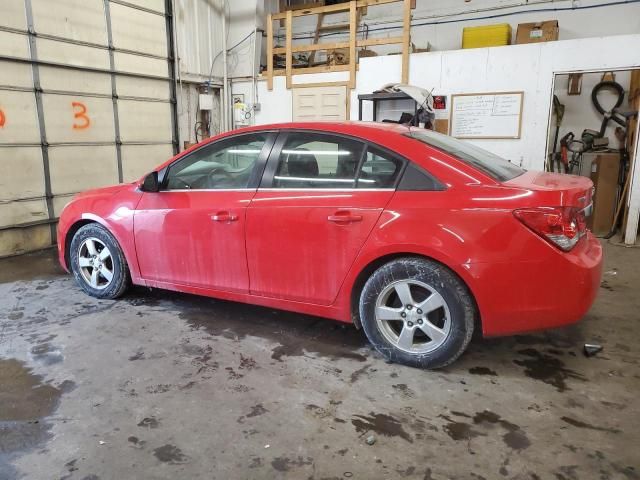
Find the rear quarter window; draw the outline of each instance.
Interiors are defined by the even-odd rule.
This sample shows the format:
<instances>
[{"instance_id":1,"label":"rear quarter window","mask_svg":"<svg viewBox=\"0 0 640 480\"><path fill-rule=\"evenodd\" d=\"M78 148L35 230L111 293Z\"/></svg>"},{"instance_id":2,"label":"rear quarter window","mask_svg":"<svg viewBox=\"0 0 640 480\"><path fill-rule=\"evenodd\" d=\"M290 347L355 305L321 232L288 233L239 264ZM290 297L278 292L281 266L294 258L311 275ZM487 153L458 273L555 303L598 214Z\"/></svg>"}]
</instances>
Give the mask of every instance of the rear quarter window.
<instances>
[{"instance_id":1,"label":"rear quarter window","mask_svg":"<svg viewBox=\"0 0 640 480\"><path fill-rule=\"evenodd\" d=\"M453 156L500 182L508 181L523 174L526 170L494 154L467 142L463 142L452 137L427 130L417 130L404 134L404 136L414 139Z\"/></svg>"}]
</instances>

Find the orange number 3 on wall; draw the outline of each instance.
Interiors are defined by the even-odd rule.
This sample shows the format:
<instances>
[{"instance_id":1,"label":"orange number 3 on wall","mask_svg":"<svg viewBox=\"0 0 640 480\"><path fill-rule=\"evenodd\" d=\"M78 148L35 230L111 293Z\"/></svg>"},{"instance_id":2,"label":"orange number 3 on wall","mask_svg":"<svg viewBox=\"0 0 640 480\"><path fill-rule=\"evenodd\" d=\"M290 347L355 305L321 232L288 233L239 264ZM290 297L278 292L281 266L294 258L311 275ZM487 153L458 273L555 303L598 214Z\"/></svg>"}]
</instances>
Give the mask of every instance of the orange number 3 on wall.
<instances>
[{"instance_id":1,"label":"orange number 3 on wall","mask_svg":"<svg viewBox=\"0 0 640 480\"><path fill-rule=\"evenodd\" d=\"M91 124L90 119L86 113L87 112L87 108L83 103L79 102L72 102L72 106L74 110L74 117L76 120L73 125L73 129L80 129L80 130L88 128Z\"/></svg>"},{"instance_id":2,"label":"orange number 3 on wall","mask_svg":"<svg viewBox=\"0 0 640 480\"><path fill-rule=\"evenodd\" d=\"M0 128L4 127L6 119L4 112L0 109Z\"/></svg>"}]
</instances>

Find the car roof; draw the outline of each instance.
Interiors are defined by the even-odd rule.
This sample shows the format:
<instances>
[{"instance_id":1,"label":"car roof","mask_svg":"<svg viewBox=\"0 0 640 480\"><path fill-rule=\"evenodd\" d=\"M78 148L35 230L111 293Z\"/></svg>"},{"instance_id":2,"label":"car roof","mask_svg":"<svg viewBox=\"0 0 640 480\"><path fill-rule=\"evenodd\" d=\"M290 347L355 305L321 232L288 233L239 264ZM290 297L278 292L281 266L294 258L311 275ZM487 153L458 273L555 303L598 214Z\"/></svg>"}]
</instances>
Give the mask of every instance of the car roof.
<instances>
[{"instance_id":1,"label":"car roof","mask_svg":"<svg viewBox=\"0 0 640 480\"><path fill-rule=\"evenodd\" d=\"M315 121L313 122L287 122L256 125L235 130L232 132L251 131L274 130L297 129L327 131L341 133L369 133L373 134L387 132L399 134L407 133L411 127L401 124L386 122L350 121Z\"/></svg>"}]
</instances>

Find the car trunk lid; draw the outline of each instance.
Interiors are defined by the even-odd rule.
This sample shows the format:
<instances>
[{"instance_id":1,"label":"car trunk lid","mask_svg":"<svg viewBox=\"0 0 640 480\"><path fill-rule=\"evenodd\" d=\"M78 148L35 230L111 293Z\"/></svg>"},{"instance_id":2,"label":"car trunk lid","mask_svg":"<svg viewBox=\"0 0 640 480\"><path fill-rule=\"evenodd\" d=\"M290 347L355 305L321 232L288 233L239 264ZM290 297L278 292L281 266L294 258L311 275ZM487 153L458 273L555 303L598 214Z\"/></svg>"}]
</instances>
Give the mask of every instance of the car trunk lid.
<instances>
[{"instance_id":1,"label":"car trunk lid","mask_svg":"<svg viewBox=\"0 0 640 480\"><path fill-rule=\"evenodd\" d=\"M547 198L545 202L550 206L565 206L583 208L589 207L592 203L593 183L589 178L580 176L545 172L528 171L521 175L503 183L506 186L533 190L542 194L537 196L538 199Z\"/></svg>"}]
</instances>

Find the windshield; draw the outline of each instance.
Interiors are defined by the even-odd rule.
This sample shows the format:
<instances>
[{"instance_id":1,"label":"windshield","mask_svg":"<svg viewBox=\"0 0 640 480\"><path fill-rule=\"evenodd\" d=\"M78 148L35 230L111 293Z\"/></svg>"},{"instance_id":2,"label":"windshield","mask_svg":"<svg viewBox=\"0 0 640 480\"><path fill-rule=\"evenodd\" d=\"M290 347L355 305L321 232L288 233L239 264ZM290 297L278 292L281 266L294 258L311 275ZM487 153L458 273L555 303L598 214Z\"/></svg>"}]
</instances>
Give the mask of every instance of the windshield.
<instances>
[{"instance_id":1,"label":"windshield","mask_svg":"<svg viewBox=\"0 0 640 480\"><path fill-rule=\"evenodd\" d=\"M411 132L404 135L443 151L455 157L481 171L496 180L503 182L514 178L524 173L525 170L494 154L469 143L458 140L452 137L428 130L412 130Z\"/></svg>"}]
</instances>

